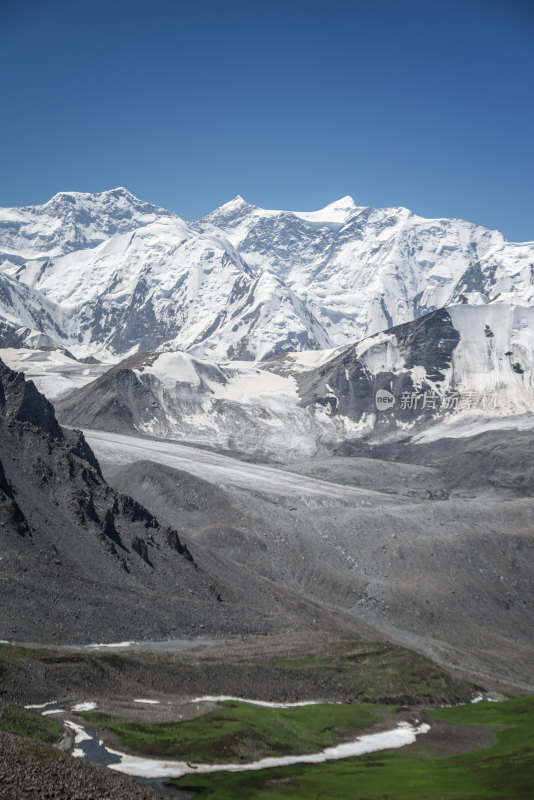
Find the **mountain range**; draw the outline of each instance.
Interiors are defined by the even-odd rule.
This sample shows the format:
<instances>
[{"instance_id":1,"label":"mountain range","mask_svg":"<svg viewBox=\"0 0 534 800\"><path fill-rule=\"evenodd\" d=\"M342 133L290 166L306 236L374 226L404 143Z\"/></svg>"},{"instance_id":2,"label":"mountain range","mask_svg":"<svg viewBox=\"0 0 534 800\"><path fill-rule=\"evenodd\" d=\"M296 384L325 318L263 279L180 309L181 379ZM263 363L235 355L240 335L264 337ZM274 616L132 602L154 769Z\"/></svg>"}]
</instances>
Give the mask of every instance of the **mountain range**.
<instances>
[{"instance_id":1,"label":"mountain range","mask_svg":"<svg viewBox=\"0 0 534 800\"><path fill-rule=\"evenodd\" d=\"M140 353L127 358L79 388L62 389L54 404L62 423L93 429L186 441L265 460L287 461L293 458L332 451L349 440L415 435L431 423L452 423L478 415L501 421L513 415L530 415L534 400L534 309L496 303L489 306L468 307L462 304L439 310L353 344L326 351L292 352L258 362L232 362L221 364L180 351ZM51 375L45 372L43 378L51 386ZM19 359L13 350L13 364Z\"/></svg>"},{"instance_id":2,"label":"mountain range","mask_svg":"<svg viewBox=\"0 0 534 800\"><path fill-rule=\"evenodd\" d=\"M500 234L459 220L425 220L404 209L369 209L347 197L316 212L265 211L238 198L192 224L119 188L102 194L61 193L42 206L0 210L0 533L2 540L2 639L85 642L199 633L256 633L321 628L357 636L391 638L474 675L506 676L510 686L532 687L532 534L534 366L533 243L509 244Z\"/></svg>"},{"instance_id":3,"label":"mountain range","mask_svg":"<svg viewBox=\"0 0 534 800\"><path fill-rule=\"evenodd\" d=\"M161 208L139 200L123 188L97 194L62 192L43 205L0 210L0 344L4 346L49 346L68 350L77 358L93 357L110 362L138 351L183 350L199 358L254 361L293 351L323 350L349 344L452 304L483 305L498 303L530 306L534 298L534 243L508 243L500 233L460 220L424 219L403 208L372 209L346 197L315 212L266 211L237 198L192 224Z\"/></svg>"}]
</instances>

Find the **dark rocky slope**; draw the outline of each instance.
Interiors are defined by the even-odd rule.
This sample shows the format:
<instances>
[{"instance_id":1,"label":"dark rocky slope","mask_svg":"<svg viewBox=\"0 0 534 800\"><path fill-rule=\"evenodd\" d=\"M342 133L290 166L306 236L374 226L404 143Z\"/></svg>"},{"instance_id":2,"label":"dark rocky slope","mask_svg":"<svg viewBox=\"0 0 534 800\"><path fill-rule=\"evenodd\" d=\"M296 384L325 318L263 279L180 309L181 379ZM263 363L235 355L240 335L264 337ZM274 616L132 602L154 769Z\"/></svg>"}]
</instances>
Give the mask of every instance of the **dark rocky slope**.
<instances>
[{"instance_id":1,"label":"dark rocky slope","mask_svg":"<svg viewBox=\"0 0 534 800\"><path fill-rule=\"evenodd\" d=\"M80 431L66 431L58 425L52 405L23 376L10 370L0 360L0 543L2 554L0 580L0 636L1 640L77 642L188 635L197 632L249 632L260 628L263 611L250 602L243 608L226 586L197 565L177 530L161 526L155 517L134 499L111 488L103 478L98 462Z\"/></svg>"},{"instance_id":2,"label":"dark rocky slope","mask_svg":"<svg viewBox=\"0 0 534 800\"><path fill-rule=\"evenodd\" d=\"M138 380L133 370L149 366L158 355L154 353L138 353L125 359L105 372L94 381L56 401L58 416L65 425L82 425L86 428L102 429L125 434L136 433L136 424L140 421L149 422L160 408L152 392Z\"/></svg>"},{"instance_id":3,"label":"dark rocky slope","mask_svg":"<svg viewBox=\"0 0 534 800\"><path fill-rule=\"evenodd\" d=\"M428 379L438 385L444 379L443 370L450 368L453 352L460 340L460 335L454 327L446 309L438 309L416 320L388 329L386 333L395 337L403 363L403 370L389 370L385 368L373 374L358 354L358 344L349 347L321 366L298 376L299 392L303 407L313 406L318 403L330 407L331 415L342 415L357 422L366 416L376 415L376 393L384 390L399 399L406 393L429 391L433 387L424 381L420 386L415 387L412 369L416 365L423 369ZM384 414L377 414L376 427L378 431L395 426L399 423L423 423L444 412L431 407L414 410L396 403L395 407ZM377 348L382 346L377 336Z\"/></svg>"},{"instance_id":4,"label":"dark rocky slope","mask_svg":"<svg viewBox=\"0 0 534 800\"><path fill-rule=\"evenodd\" d=\"M102 766L90 764L80 758L61 753L49 746L0 730L0 800L75 800L105 800L110 797L116 800L154 800L162 795L148 786L144 786L133 779Z\"/></svg>"},{"instance_id":5,"label":"dark rocky slope","mask_svg":"<svg viewBox=\"0 0 534 800\"><path fill-rule=\"evenodd\" d=\"M486 470L471 459L480 449L470 440L459 442L441 466L439 449L431 466L415 465L375 458L328 458L294 467L301 472L317 471L321 478L389 492L379 500L369 495L363 504L346 504L322 498L317 503L296 498L275 498L244 490L223 491L211 484L217 503L210 506L210 484L162 464L138 462L110 473L105 461L102 465L113 486L127 489L136 499L163 516L170 525L191 529L191 553L209 552L222 575L239 574L242 580L270 581L284 598L291 592L318 607L318 627L325 624L326 611L339 624L351 625L368 639L382 635L420 651L443 664L462 669L475 680L497 679L507 681L512 690L531 688L534 683L532 667L534 619L531 597L534 585L534 529L532 523L532 499L523 492L512 493L507 482L501 487L491 484L491 454L485 456ZM452 478L456 462L459 479L471 469L478 477L468 489L461 489ZM492 476L499 482L499 469Z\"/></svg>"}]
</instances>

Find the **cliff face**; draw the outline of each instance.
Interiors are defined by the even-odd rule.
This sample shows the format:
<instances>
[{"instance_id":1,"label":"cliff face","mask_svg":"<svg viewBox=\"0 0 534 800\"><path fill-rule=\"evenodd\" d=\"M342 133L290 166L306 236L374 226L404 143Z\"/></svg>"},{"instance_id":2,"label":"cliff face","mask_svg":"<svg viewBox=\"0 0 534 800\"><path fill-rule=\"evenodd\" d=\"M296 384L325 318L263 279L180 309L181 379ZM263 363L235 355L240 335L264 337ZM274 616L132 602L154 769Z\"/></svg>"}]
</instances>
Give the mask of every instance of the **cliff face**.
<instances>
[{"instance_id":1,"label":"cliff face","mask_svg":"<svg viewBox=\"0 0 534 800\"><path fill-rule=\"evenodd\" d=\"M97 460L80 431L62 429L57 422L52 405L20 374L13 372L0 361L0 537L2 556L0 639L70 640L128 638L186 632L197 623L218 619L221 606L211 580L198 568L178 531L161 526L154 516L133 499L112 489L104 480Z\"/></svg>"},{"instance_id":2,"label":"cliff face","mask_svg":"<svg viewBox=\"0 0 534 800\"><path fill-rule=\"evenodd\" d=\"M94 643L146 639L156 640L214 634L221 635L265 632L265 620L268 613L271 632L315 624L317 605L277 586L224 555L223 519L229 501L226 493L206 483L212 516L209 525L213 535L207 544L197 540L193 520L170 521L163 526L154 514L162 515L157 503L152 512L129 495L115 490L105 481L97 459L80 431L62 428L57 423L53 407L34 385L0 363L0 639L16 642ZM141 478L150 481L152 463L141 462ZM134 481L117 482L124 491L134 491ZM257 522L248 518L241 521L246 530ZM171 494L175 480L170 476Z\"/></svg>"}]
</instances>

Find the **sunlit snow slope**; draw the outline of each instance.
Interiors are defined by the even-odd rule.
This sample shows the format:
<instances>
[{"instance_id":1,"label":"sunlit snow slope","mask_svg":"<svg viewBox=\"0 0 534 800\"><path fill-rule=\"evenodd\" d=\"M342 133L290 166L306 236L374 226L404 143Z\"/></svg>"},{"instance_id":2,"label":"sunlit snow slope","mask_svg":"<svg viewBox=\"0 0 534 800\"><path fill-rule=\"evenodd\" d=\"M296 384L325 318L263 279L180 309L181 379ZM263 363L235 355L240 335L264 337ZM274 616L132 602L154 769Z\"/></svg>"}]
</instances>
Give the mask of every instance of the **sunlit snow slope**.
<instances>
[{"instance_id":1,"label":"sunlit snow slope","mask_svg":"<svg viewBox=\"0 0 534 800\"><path fill-rule=\"evenodd\" d=\"M528 415L534 407L534 310L499 303L481 306L458 305L432 312L417 320L335 350L284 354L265 362L230 362L221 364L182 352L148 353L132 356L80 389L59 399L56 407L61 421L72 425L186 441L241 453L284 460L329 451L343 442L361 437L411 435L437 422L451 425L483 415L498 421L509 415ZM381 406L378 399L385 394L390 402Z\"/></svg>"},{"instance_id":2,"label":"sunlit snow slope","mask_svg":"<svg viewBox=\"0 0 534 800\"><path fill-rule=\"evenodd\" d=\"M405 208L375 209L359 205L348 196L317 212L309 213L266 210L250 204L238 197L196 223L199 230L210 231L217 230L224 234L254 269L274 271L297 294L309 303L327 330L333 345L351 341L418 317L429 311L465 299L476 304L497 299L531 305L534 298L534 243L516 244L507 242L501 234L462 220L446 219L423 219Z\"/></svg>"},{"instance_id":3,"label":"sunlit snow slope","mask_svg":"<svg viewBox=\"0 0 534 800\"><path fill-rule=\"evenodd\" d=\"M375 209L358 205L348 196L316 212L267 211L237 198L196 223L187 223L174 214L140 200L121 188L98 194L63 192L42 206L0 209L0 345L13 347L50 345L68 349L77 357L92 355L107 360L144 350L181 349L199 357L255 361L291 351L320 350L354 342L379 331L418 318L429 311L458 302L479 305L498 301L530 306L533 300L534 243L511 244L500 234L460 220L426 220L403 208Z\"/></svg>"}]
</instances>

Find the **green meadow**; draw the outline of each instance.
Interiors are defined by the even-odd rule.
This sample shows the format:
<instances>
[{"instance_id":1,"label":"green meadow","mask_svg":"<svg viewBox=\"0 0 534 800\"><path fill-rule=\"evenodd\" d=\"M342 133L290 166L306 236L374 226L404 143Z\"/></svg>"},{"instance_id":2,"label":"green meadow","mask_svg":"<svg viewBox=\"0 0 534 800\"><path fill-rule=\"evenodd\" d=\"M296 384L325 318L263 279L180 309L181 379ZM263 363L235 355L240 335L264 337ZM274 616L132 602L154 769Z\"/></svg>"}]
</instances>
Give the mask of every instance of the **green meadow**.
<instances>
[{"instance_id":1,"label":"green meadow","mask_svg":"<svg viewBox=\"0 0 534 800\"><path fill-rule=\"evenodd\" d=\"M134 723L96 712L87 712L82 715L88 722L112 733L122 746L138 754L169 757L196 762L228 762L238 760L256 760L263 757L314 752L358 735L378 721L391 715L391 708L364 703L358 704L322 704L286 709L266 708L238 702L227 701L221 704L221 708L189 721L164 723Z\"/></svg>"},{"instance_id":2,"label":"green meadow","mask_svg":"<svg viewBox=\"0 0 534 800\"><path fill-rule=\"evenodd\" d=\"M473 727L473 750L459 755L440 756L425 746L425 736L421 736L416 744L402 750L377 753L325 764L297 766L246 773L216 773L208 775L189 775L172 783L179 788L194 791L196 800L246 800L384 800L532 800L534 796L534 697L512 699L499 703L481 703L433 711L426 714L436 726L441 722ZM476 749L478 726L489 726L495 742L485 749Z\"/></svg>"},{"instance_id":3,"label":"green meadow","mask_svg":"<svg viewBox=\"0 0 534 800\"><path fill-rule=\"evenodd\" d=\"M31 739L40 741L49 744L53 744L61 740L63 733L63 726L58 722L42 715L36 711L23 708L19 706L11 704L7 705L0 709L0 730L6 731L12 733Z\"/></svg>"}]
</instances>

